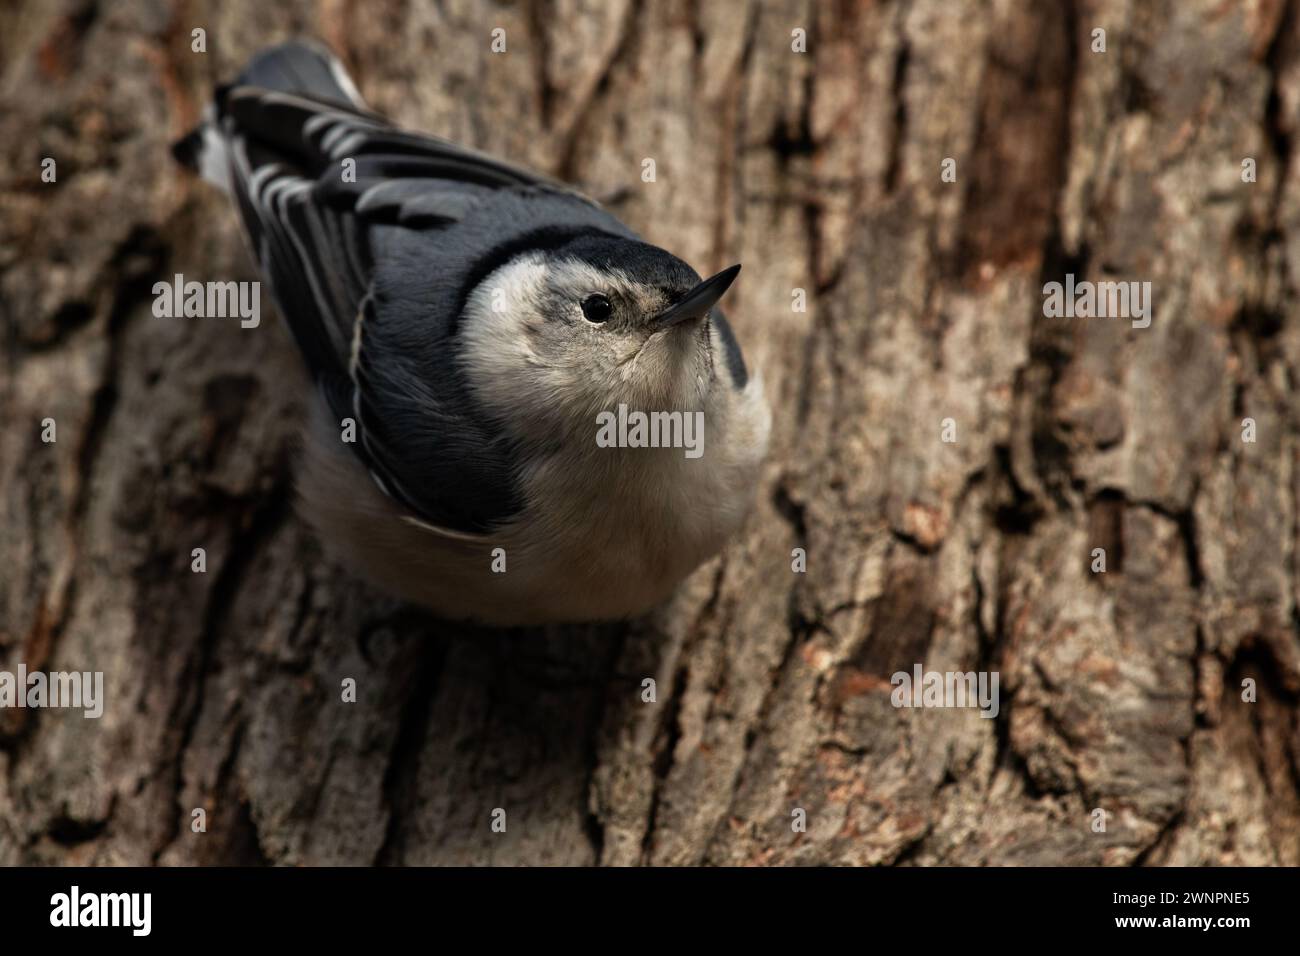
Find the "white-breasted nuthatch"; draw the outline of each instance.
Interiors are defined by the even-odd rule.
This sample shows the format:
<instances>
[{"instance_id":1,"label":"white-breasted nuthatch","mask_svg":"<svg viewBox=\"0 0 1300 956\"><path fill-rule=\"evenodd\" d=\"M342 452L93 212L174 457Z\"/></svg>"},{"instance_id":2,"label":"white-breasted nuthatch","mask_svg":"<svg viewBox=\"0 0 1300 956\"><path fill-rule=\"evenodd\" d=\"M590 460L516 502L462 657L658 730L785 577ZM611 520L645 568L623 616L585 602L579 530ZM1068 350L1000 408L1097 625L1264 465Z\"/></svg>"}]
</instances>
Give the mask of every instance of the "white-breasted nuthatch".
<instances>
[{"instance_id":1,"label":"white-breasted nuthatch","mask_svg":"<svg viewBox=\"0 0 1300 956\"><path fill-rule=\"evenodd\" d=\"M202 126L176 145L176 154L233 194L252 248L321 393L297 481L304 512L329 546L381 586L447 616L501 625L620 618L644 612L668 596L679 581L722 546L748 512L771 421L758 379L749 376L738 343L716 303L735 278L739 265L704 280L686 263L641 239L597 204L552 179L434 137L396 129L366 107L337 61L317 46L295 41L258 54L234 84L220 88ZM689 418L704 425L702 455L653 440ZM621 442L597 441L598 430L618 410Z\"/></svg>"}]
</instances>

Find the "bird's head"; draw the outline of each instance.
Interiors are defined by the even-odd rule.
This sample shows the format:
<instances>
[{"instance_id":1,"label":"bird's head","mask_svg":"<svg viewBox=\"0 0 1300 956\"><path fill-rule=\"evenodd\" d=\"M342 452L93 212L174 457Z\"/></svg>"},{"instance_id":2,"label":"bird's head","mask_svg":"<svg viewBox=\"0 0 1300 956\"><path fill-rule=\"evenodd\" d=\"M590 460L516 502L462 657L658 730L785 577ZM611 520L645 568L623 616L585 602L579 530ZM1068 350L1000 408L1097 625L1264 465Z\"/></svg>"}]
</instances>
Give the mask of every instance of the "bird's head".
<instances>
[{"instance_id":1,"label":"bird's head","mask_svg":"<svg viewBox=\"0 0 1300 956\"><path fill-rule=\"evenodd\" d=\"M596 414L622 403L641 412L702 410L714 383L717 366L710 314L741 269L737 264L704 281L688 264L655 245L602 233L585 235L544 252L533 250L515 257L479 283L468 302L461 333L464 343L462 364L471 388L491 410L529 436L589 427Z\"/></svg>"}]
</instances>

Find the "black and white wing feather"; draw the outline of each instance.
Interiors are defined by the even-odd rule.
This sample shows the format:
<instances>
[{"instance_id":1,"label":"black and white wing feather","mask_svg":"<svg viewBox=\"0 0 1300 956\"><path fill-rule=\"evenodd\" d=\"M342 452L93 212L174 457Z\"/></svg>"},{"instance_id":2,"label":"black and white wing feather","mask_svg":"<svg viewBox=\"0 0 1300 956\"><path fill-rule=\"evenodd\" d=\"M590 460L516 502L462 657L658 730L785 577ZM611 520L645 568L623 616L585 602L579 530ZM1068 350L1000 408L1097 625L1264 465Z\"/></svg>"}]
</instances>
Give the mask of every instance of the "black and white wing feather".
<instances>
[{"instance_id":1,"label":"black and white wing feather","mask_svg":"<svg viewBox=\"0 0 1300 956\"><path fill-rule=\"evenodd\" d=\"M625 232L623 227L593 204L553 181L437 138L396 130L363 105L333 57L311 45L292 42L259 55L234 85L220 90L208 124L177 144L177 154L226 184L233 194L257 259L333 416L356 422L355 450L382 488L422 522L458 534L483 534L509 520L522 507L511 440L471 400L456 363L455 324L474 281L521 249L558 239L549 223L565 221L564 238L576 229Z\"/></svg>"}]
</instances>

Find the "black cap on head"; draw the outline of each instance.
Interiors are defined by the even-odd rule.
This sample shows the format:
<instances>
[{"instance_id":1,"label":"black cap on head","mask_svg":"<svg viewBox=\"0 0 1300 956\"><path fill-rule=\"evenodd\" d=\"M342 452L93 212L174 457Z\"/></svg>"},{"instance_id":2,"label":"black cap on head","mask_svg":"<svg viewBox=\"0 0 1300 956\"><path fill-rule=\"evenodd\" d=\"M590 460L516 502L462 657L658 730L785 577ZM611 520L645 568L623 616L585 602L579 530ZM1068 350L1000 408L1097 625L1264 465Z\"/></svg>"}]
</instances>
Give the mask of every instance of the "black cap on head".
<instances>
[{"instance_id":1,"label":"black cap on head","mask_svg":"<svg viewBox=\"0 0 1300 956\"><path fill-rule=\"evenodd\" d=\"M619 269L636 281L683 294L700 282L700 275L686 263L662 248L640 241L602 232L589 232L578 236L555 250L557 254L574 258L601 269Z\"/></svg>"}]
</instances>

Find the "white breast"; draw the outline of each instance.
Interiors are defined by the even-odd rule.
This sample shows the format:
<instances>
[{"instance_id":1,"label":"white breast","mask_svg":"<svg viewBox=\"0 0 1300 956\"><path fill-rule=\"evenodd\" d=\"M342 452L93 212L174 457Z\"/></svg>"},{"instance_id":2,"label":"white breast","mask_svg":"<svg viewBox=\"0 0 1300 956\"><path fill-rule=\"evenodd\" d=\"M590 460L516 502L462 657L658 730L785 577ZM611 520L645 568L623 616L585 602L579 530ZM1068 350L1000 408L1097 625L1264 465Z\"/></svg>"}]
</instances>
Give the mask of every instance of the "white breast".
<instances>
[{"instance_id":1,"label":"white breast","mask_svg":"<svg viewBox=\"0 0 1300 956\"><path fill-rule=\"evenodd\" d=\"M752 500L759 465L766 447L770 419L757 378L707 425L709 437L703 457L689 460L679 448L596 448L593 443L538 463L523 479L528 506L521 518L497 534L479 538L443 535L409 520L376 487L361 464L337 441L337 432L320 412L309 433L298 483L304 512L334 553L383 588L448 617L501 625L623 618L643 613L669 596L679 580L722 547L741 524Z\"/></svg>"}]
</instances>

